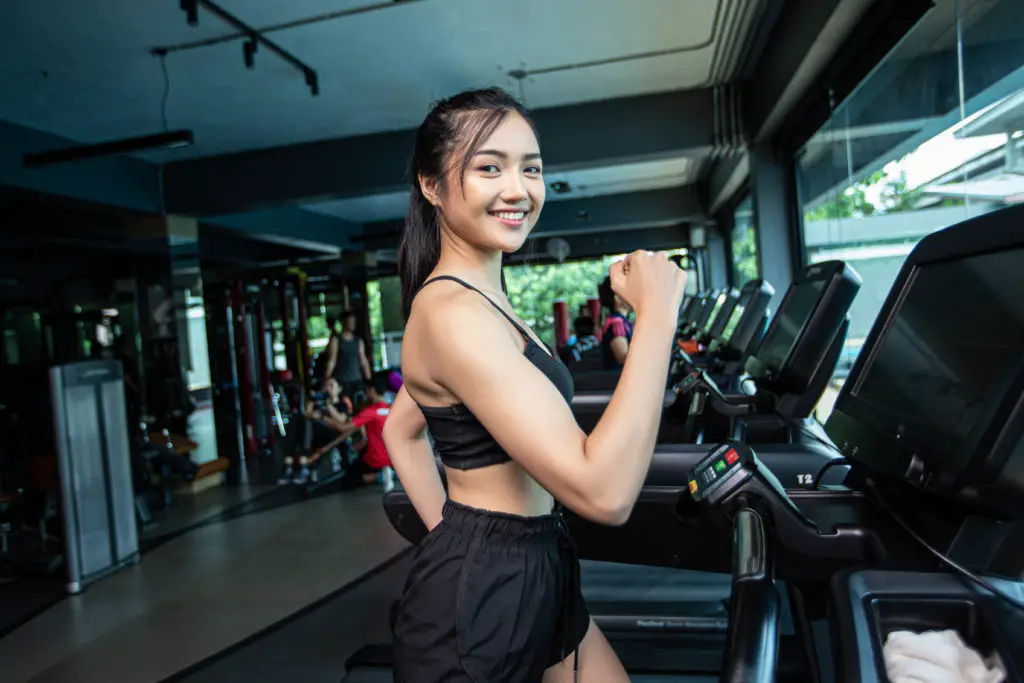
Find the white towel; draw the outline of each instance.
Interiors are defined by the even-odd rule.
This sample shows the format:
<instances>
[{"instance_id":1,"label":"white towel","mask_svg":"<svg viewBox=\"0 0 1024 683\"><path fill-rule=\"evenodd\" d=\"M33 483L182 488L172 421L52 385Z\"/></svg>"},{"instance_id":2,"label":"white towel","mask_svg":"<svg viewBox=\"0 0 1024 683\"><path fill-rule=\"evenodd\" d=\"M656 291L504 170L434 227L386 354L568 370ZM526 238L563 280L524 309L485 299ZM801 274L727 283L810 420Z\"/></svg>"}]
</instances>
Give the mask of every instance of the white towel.
<instances>
[{"instance_id":1,"label":"white towel","mask_svg":"<svg viewBox=\"0 0 1024 683\"><path fill-rule=\"evenodd\" d=\"M953 630L918 633L907 631L898 631L890 633L883 647L883 654L887 675L892 683L1002 683L1005 678L1005 673L996 655L995 661L987 661L977 652L965 644L960 635Z\"/></svg>"}]
</instances>

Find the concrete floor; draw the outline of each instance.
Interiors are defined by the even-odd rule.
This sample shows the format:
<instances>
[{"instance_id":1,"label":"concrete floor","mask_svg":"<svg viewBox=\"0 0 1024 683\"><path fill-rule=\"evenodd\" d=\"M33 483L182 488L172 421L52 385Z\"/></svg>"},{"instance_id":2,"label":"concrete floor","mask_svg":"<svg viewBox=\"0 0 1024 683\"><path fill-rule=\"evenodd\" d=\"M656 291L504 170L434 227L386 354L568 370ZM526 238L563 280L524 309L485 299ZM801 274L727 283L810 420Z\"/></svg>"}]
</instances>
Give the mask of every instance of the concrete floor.
<instances>
[{"instance_id":1,"label":"concrete floor","mask_svg":"<svg viewBox=\"0 0 1024 683\"><path fill-rule=\"evenodd\" d=\"M329 594L400 552L409 545L391 527L382 509L380 492L368 489L323 497L197 528L146 554L141 563L93 584L85 593L62 601L0 641L3 683L154 683L216 653Z\"/></svg>"}]
</instances>

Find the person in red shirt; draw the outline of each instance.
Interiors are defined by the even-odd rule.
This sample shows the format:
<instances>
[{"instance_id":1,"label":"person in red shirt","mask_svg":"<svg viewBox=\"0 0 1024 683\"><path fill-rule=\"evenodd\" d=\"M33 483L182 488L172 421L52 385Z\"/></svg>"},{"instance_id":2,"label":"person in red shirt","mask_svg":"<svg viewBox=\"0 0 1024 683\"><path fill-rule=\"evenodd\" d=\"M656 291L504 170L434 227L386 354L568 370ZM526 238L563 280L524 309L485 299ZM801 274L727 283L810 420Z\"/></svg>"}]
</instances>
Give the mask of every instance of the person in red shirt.
<instances>
[{"instance_id":1,"label":"person in red shirt","mask_svg":"<svg viewBox=\"0 0 1024 683\"><path fill-rule=\"evenodd\" d=\"M389 389L389 373L381 372L375 374L366 389L367 400L351 420L334 425L341 437L362 430L365 438L361 454L349 467L342 481L342 489L375 482L380 474L385 490L390 490L394 485L392 464L382 437L384 423L390 411L390 404L384 400L384 395Z\"/></svg>"}]
</instances>

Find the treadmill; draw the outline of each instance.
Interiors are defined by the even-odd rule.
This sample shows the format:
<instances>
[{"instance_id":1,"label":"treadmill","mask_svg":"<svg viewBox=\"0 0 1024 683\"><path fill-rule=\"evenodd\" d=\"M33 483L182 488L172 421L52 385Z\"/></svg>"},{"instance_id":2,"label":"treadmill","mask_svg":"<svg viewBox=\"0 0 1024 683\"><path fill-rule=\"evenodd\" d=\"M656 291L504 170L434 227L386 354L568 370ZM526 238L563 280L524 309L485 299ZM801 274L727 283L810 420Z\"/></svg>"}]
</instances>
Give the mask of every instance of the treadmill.
<instances>
[{"instance_id":1,"label":"treadmill","mask_svg":"<svg viewBox=\"0 0 1024 683\"><path fill-rule=\"evenodd\" d=\"M688 313L684 312L679 324L679 330L687 330L685 335L681 332L677 332L676 339L688 339L690 335L706 327L710 327L715 320L712 314L720 297L724 296L717 290L704 294L699 294L690 301L684 308L689 309ZM573 377L574 387L577 394L585 395L589 392L611 392L616 387L621 373L621 369L608 370L602 369L596 370L574 371L570 368ZM666 396L666 401L671 400Z\"/></svg>"},{"instance_id":2,"label":"treadmill","mask_svg":"<svg viewBox=\"0 0 1024 683\"><path fill-rule=\"evenodd\" d=\"M674 406L675 414L686 414L684 426L658 438L665 441L716 442L730 439L760 444L789 443L821 439L820 427L811 416L835 370L844 345L849 325L847 314L862 284L859 274L849 265L839 260L808 265L794 278L774 318L754 352L744 360L743 375L713 374L692 360L684 359L674 367L677 378L683 369L687 374L674 387L681 400Z\"/></svg>"},{"instance_id":3,"label":"treadmill","mask_svg":"<svg viewBox=\"0 0 1024 683\"><path fill-rule=\"evenodd\" d=\"M844 388L820 445L839 459L826 462L833 473L844 460L852 467L836 480L802 488L788 487L765 461L770 446L746 446L737 442L688 447L670 455L657 452L631 518L621 527L603 527L566 515L581 557L721 573L728 604L721 632L685 632L686 621L664 621L679 632L654 637L655 628L637 631L634 638L610 638L635 681L672 656L678 666L667 680L775 681L885 682L880 651L886 635L895 629L959 629L970 646L1001 656L1010 682L1024 675L1024 618L1005 598L1024 604L1024 586L993 574L1020 571L1019 540L1008 523L1024 519L1024 302L1018 295L1024 288L1024 205L996 212L926 237L908 258ZM396 529L414 543L426 533L413 508L396 491L384 497L385 510ZM932 551L936 549L1005 594L1002 598L943 569ZM386 680L384 671L353 657L346 682ZM647 656L628 659L647 644Z\"/></svg>"},{"instance_id":4,"label":"treadmill","mask_svg":"<svg viewBox=\"0 0 1024 683\"><path fill-rule=\"evenodd\" d=\"M679 330L679 335L685 339L690 339L711 320L715 312L715 309L721 305L720 300L723 296L722 290L718 289L714 289L698 296L698 300L694 307L691 318Z\"/></svg>"},{"instance_id":5,"label":"treadmill","mask_svg":"<svg viewBox=\"0 0 1024 683\"><path fill-rule=\"evenodd\" d=\"M1002 667L1006 681L1024 681L1024 585L1021 581L1020 531L1024 516L1024 302L1019 295L1024 289L1024 206L1015 206L974 219L926 237L908 257L838 399L826 429L853 467L844 483L805 497L783 489L749 446L731 444L716 448L690 471L689 489L695 510L704 516L704 540L689 539L705 553L714 545L715 531L727 531L733 546L729 637L719 681L774 681L779 675L780 596L774 585L775 576L789 581L791 604L801 606L796 620L806 625L804 642L809 680L834 680L840 683L882 683L888 680L882 648L893 631L956 631L969 647Z\"/></svg>"},{"instance_id":6,"label":"treadmill","mask_svg":"<svg viewBox=\"0 0 1024 683\"><path fill-rule=\"evenodd\" d=\"M759 340L764 328L768 304L775 292L770 284L762 280L747 282L742 291L726 293L726 299L717 316L705 323L705 328L710 331L706 339L716 348L700 359L711 366L729 359L736 360ZM573 400L573 412L580 427L588 433L594 428L605 410L618 383L619 373L605 373L603 387L598 389L596 383L583 381L574 376L576 382ZM695 362L677 347L672 351L676 359L670 367L667 389L664 396L663 408L667 410L677 403L677 392L674 387L687 373L690 367L682 362L682 358ZM677 438L666 432L664 441L673 442L686 440ZM734 362L730 365L722 365L723 369L734 368L739 364ZM683 327L690 325L684 321Z\"/></svg>"},{"instance_id":7,"label":"treadmill","mask_svg":"<svg viewBox=\"0 0 1024 683\"><path fill-rule=\"evenodd\" d=\"M705 367L712 372L729 376L739 374L742 370L742 361L752 354L764 334L769 317L768 307L776 289L765 280L750 280L740 289L734 303L723 310L712 326L706 353L693 357L683 352L679 343L675 349L671 373L675 383L682 379L692 367Z\"/></svg>"},{"instance_id":8,"label":"treadmill","mask_svg":"<svg viewBox=\"0 0 1024 683\"><path fill-rule=\"evenodd\" d=\"M694 443L661 443L656 446L652 465L632 517L623 526L611 528L588 521L569 512L565 515L583 559L583 586L594 620L604 629L629 669L661 674L683 666L677 651L680 642L691 643L686 655L693 667L699 662L718 667L718 654L728 625L726 608L730 589L730 578L714 565L689 567L703 571L676 571L689 549L670 542L653 546L650 537L671 538L680 518L688 514L678 508L679 491L685 486L688 469L707 452L708 446ZM826 467L839 456L821 432L821 439L758 445L759 456L787 488L813 490L823 469L822 482L841 482L846 470L842 465ZM427 532L403 489L385 494L384 507L394 528L406 539L417 544ZM819 328L817 316L833 314L832 306L815 304L807 321L803 321L784 371L789 372L789 364L807 366L807 353L821 355L820 345L802 343L802 335ZM834 290L824 286L816 289L822 296ZM764 314L751 309L750 315L763 318Z\"/></svg>"}]
</instances>

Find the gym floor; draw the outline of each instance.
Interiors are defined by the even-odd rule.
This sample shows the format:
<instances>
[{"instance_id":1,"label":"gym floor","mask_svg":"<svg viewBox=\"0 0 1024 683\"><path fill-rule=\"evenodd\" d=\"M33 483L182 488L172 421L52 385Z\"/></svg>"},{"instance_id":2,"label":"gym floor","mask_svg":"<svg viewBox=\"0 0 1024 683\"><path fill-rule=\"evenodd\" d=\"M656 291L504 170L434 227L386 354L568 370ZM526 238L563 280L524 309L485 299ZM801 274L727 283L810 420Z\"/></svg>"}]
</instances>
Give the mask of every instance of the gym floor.
<instances>
[{"instance_id":1,"label":"gym floor","mask_svg":"<svg viewBox=\"0 0 1024 683\"><path fill-rule=\"evenodd\" d=\"M403 550L410 546L392 528L383 514L380 491L368 489L320 497L235 517L228 516L183 533L144 555L141 562L90 586L82 595L66 598L0 640L4 683L140 683L168 681L259 681L252 673L263 669L268 657L287 667L290 683L340 681L345 658L364 644L387 638L388 613L352 620L350 615L391 603L401 590ZM288 618L324 620L318 641L276 645L266 630ZM338 606L349 616L345 630L364 624L359 634L337 631L342 626L330 617ZM377 576L393 575L398 579L349 585L378 567ZM375 591L394 591L393 596L362 596L359 589L372 584ZM245 640L262 633L258 647L245 647ZM274 667L267 680L279 680L281 669ZM332 608L308 610L314 604Z\"/></svg>"}]
</instances>

